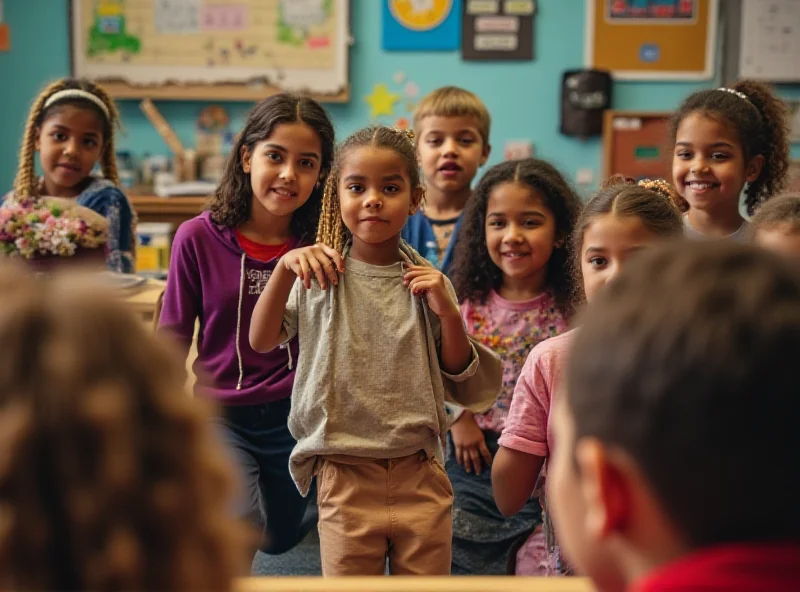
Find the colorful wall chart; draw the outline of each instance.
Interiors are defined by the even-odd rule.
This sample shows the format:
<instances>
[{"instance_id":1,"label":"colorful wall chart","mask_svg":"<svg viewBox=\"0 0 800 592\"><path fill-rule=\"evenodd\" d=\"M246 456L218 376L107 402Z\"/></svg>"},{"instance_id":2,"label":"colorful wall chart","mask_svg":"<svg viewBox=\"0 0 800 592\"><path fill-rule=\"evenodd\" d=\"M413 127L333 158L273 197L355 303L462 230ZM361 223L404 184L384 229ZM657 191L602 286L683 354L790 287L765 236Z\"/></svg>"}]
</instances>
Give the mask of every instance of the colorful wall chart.
<instances>
[{"instance_id":1,"label":"colorful wall chart","mask_svg":"<svg viewBox=\"0 0 800 592\"><path fill-rule=\"evenodd\" d=\"M382 44L384 50L455 50L459 47L461 20L461 0L382 0Z\"/></svg>"},{"instance_id":2,"label":"colorful wall chart","mask_svg":"<svg viewBox=\"0 0 800 592\"><path fill-rule=\"evenodd\" d=\"M133 84L181 83L248 82L255 79L266 79L285 88L307 89L322 93L336 92L347 84L348 0L236 0L225 2L210 0L71 0L73 28L73 62L76 75L101 79L122 79Z\"/></svg>"},{"instance_id":3,"label":"colorful wall chart","mask_svg":"<svg viewBox=\"0 0 800 592\"><path fill-rule=\"evenodd\" d=\"M702 80L712 78L716 40L718 0L586 0L586 66L611 71L617 80Z\"/></svg>"}]
</instances>

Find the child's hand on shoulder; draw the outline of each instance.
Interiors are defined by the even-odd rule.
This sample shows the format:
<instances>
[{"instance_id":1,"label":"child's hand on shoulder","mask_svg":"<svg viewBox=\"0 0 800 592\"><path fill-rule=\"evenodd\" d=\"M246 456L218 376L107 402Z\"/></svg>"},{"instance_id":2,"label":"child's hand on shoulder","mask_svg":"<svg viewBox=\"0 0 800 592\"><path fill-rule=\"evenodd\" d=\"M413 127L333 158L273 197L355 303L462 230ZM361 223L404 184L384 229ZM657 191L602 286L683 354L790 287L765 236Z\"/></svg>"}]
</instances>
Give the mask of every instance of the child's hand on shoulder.
<instances>
[{"instance_id":1,"label":"child's hand on shoulder","mask_svg":"<svg viewBox=\"0 0 800 592\"><path fill-rule=\"evenodd\" d=\"M447 280L441 271L429 266L407 264L404 281L414 295L424 295L431 310L440 318L447 318L456 317L460 319L460 312L458 306L451 296L447 288Z\"/></svg>"},{"instance_id":2,"label":"child's hand on shoulder","mask_svg":"<svg viewBox=\"0 0 800 592\"><path fill-rule=\"evenodd\" d=\"M281 260L285 268L291 271L300 278L305 288L310 290L312 278L316 277L322 289L327 289L328 283L338 285L338 273L344 273L345 269L343 258L337 251L326 245L318 243L317 244L292 250L285 254Z\"/></svg>"}]
</instances>

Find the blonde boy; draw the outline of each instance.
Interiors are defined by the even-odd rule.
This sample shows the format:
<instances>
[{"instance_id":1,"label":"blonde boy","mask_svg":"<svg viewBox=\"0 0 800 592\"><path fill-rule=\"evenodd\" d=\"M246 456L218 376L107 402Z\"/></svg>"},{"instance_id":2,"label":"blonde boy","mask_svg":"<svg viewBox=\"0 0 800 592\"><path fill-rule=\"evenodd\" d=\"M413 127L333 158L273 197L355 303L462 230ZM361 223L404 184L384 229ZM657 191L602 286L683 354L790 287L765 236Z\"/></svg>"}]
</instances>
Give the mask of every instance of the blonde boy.
<instances>
[{"instance_id":1,"label":"blonde boy","mask_svg":"<svg viewBox=\"0 0 800 592\"><path fill-rule=\"evenodd\" d=\"M487 161L490 151L489 136L491 119L485 104L474 94L458 87L448 86L435 90L423 98L415 111L414 122L419 156L426 184L426 199L421 209L409 218L401 237L434 265L445 273L449 271L463 211L472 192L471 185L479 167Z\"/></svg>"}]
</instances>

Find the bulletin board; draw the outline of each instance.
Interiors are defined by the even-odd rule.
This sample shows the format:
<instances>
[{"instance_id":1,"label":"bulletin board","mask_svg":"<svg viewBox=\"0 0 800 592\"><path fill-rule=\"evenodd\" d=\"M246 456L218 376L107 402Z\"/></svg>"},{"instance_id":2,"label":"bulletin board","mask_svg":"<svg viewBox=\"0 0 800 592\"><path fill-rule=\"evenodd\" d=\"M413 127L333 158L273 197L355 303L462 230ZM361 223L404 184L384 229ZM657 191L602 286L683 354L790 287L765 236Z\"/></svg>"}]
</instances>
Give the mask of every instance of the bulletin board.
<instances>
[{"instance_id":1,"label":"bulletin board","mask_svg":"<svg viewBox=\"0 0 800 592\"><path fill-rule=\"evenodd\" d=\"M799 0L746 0L741 3L741 24L739 77L776 82L800 82L800 4Z\"/></svg>"},{"instance_id":2,"label":"bulletin board","mask_svg":"<svg viewBox=\"0 0 800 592\"><path fill-rule=\"evenodd\" d=\"M661 178L671 182L671 152L668 140L669 112L635 112L608 110L604 113L603 136L603 178L607 178L615 174L619 174L636 179L645 177L653 179Z\"/></svg>"},{"instance_id":3,"label":"bulletin board","mask_svg":"<svg viewBox=\"0 0 800 592\"><path fill-rule=\"evenodd\" d=\"M616 80L698 80L713 78L718 12L718 0L586 0L586 63L589 67L611 71Z\"/></svg>"},{"instance_id":4,"label":"bulletin board","mask_svg":"<svg viewBox=\"0 0 800 592\"><path fill-rule=\"evenodd\" d=\"M235 100L253 100L281 90L307 92L327 101L346 101L348 92L349 0L71 0L73 74L99 80L116 98L141 98Z\"/></svg>"}]
</instances>

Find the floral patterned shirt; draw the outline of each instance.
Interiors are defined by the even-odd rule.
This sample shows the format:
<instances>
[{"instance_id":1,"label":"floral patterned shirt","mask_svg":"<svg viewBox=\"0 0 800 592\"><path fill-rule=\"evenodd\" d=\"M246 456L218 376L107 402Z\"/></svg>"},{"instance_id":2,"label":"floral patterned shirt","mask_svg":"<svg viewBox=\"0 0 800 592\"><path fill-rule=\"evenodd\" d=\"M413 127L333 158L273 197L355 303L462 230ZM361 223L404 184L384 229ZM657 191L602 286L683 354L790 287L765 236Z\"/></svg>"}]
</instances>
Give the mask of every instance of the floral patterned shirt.
<instances>
[{"instance_id":1,"label":"floral patterned shirt","mask_svg":"<svg viewBox=\"0 0 800 592\"><path fill-rule=\"evenodd\" d=\"M487 297L485 303L466 301L461 304L461 312L468 334L494 351L501 359L503 366L503 385L495 403L489 411L474 416L477 425L483 430L489 430L499 433L503 430L516 383L523 365L533 347L542 341L566 331L568 327L568 321L558 308L551 292L546 292L533 299L524 301L508 301L492 290Z\"/></svg>"}]
</instances>

